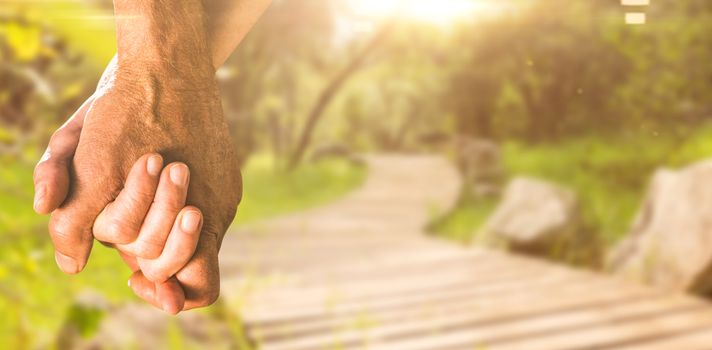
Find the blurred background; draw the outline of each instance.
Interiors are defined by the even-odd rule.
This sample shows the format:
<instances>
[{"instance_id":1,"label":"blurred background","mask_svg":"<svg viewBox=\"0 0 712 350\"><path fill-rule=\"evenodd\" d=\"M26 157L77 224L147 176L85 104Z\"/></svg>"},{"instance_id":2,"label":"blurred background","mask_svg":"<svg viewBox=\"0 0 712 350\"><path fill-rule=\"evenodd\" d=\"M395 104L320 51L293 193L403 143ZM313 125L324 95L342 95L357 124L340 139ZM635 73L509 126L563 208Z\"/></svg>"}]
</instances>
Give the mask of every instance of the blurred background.
<instances>
[{"instance_id":1,"label":"blurred background","mask_svg":"<svg viewBox=\"0 0 712 350\"><path fill-rule=\"evenodd\" d=\"M368 171L357 156L366 153L436 153L449 158L460 169L464 184L455 208L432 216L429 233L464 244L486 242L486 231L496 231L490 218L509 191L508 180L532 178L576 196L576 231L585 239L536 250L550 260L596 269L606 269L605 253L628 233L654 173L661 167L683 167L712 156L712 2L705 0L656 1L644 8L646 24L630 25L623 18L628 9L616 1L498 0L403 1L353 0L276 0L218 74L225 112L244 165L245 197L234 225L238 226L328 203L359 187ZM32 171L52 132L92 93L103 68L115 52L114 26L110 1L90 0L1 1L0 6L0 284L0 346L14 349L54 347L61 332L70 324L89 336L102 319L101 313L77 307L77 299L88 291L115 305L136 300L125 284L130 272L112 251L96 246L86 271L75 277L64 276L55 266L45 218L32 213ZM220 314L220 305L201 312Z\"/></svg>"}]
</instances>

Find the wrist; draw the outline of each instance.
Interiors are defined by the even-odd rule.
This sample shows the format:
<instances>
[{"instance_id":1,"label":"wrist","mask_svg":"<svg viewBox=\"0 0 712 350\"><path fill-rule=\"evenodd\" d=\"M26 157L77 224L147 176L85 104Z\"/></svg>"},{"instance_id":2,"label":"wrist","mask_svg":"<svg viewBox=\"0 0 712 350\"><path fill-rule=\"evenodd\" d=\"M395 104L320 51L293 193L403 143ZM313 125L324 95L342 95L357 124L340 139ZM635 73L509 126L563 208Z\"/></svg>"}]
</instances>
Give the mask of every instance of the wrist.
<instances>
[{"instance_id":1,"label":"wrist","mask_svg":"<svg viewBox=\"0 0 712 350\"><path fill-rule=\"evenodd\" d=\"M205 21L205 13L201 0L184 0L180 1L162 0L114 0L117 32L117 65L121 71L150 69L159 71L172 70L202 74L207 72L214 73L211 51L208 42Z\"/></svg>"}]
</instances>

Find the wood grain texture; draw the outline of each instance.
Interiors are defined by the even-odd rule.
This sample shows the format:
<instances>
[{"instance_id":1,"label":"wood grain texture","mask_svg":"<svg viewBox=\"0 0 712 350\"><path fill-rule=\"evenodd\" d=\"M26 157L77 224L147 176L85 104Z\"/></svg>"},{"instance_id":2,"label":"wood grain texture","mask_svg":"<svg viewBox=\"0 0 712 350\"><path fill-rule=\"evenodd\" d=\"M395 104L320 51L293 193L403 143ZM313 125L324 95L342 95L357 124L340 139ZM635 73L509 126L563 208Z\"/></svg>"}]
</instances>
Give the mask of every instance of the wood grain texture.
<instances>
[{"instance_id":1,"label":"wood grain texture","mask_svg":"<svg viewBox=\"0 0 712 350\"><path fill-rule=\"evenodd\" d=\"M435 215L443 213L455 203L459 190L458 174L447 161L439 157L390 155L367 157L370 175L363 187L331 205L244 228L227 236L222 251L223 298L241 315L251 339L262 350L356 349L421 350L463 349L712 349L712 307L705 301L691 296L670 294L593 272L558 265L536 259L473 247L464 247L428 236L423 229Z\"/></svg>"}]
</instances>

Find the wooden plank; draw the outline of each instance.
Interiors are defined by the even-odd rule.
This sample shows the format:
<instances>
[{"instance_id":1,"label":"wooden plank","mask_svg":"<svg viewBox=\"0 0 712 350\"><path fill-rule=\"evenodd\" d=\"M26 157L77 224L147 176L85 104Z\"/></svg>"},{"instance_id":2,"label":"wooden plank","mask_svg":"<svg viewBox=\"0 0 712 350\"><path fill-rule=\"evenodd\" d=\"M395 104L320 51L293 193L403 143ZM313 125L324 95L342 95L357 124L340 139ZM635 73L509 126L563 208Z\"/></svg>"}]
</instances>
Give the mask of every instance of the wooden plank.
<instances>
[{"instance_id":1,"label":"wooden plank","mask_svg":"<svg viewBox=\"0 0 712 350\"><path fill-rule=\"evenodd\" d=\"M481 250L476 252L425 236L422 227L431 219L427 207L432 200L445 207L456 199L457 187L454 170L443 160L425 157L376 157L369 160L370 174L364 187L332 205L271 221L268 225L257 225L244 230L263 234L235 236L224 244L231 253L221 255L223 271L234 277L247 272L257 279L278 275L280 281L262 284L244 300L246 306L241 311L249 335L265 350L356 349L395 350L500 349L577 349L600 348L653 349L693 349L712 338L712 306L695 298L672 295L577 269L557 266L536 259Z\"/></svg>"},{"instance_id":2,"label":"wooden plank","mask_svg":"<svg viewBox=\"0 0 712 350\"><path fill-rule=\"evenodd\" d=\"M565 284L555 289L532 288L528 289L519 288L508 293L500 293L483 298L476 295L464 297L410 305L396 309L376 310L367 314L359 313L327 317L311 320L255 327L255 331L261 339L297 336L322 333L334 330L346 330L360 326L365 322L375 325L368 328L384 326L394 323L398 324L405 320L427 318L440 315L450 315L462 312L479 311L480 317L499 320L519 317L523 314L542 313L568 308L579 308L591 304L596 305L603 303L629 299L631 295L622 295L618 290L619 286L608 281L592 281L585 283ZM599 287L606 292L593 295L586 292ZM635 293L636 297L653 297L649 290L639 295ZM531 303L532 298L544 301L535 304ZM483 311L493 311L489 314L482 313ZM551 302L554 297L556 302Z\"/></svg>"},{"instance_id":3,"label":"wooden plank","mask_svg":"<svg viewBox=\"0 0 712 350\"><path fill-rule=\"evenodd\" d=\"M464 254L454 254L450 251L430 250L426 252L418 252L414 254L410 252L395 252L391 254L386 254L369 259L353 261L343 264L330 264L326 266L322 265L318 268L295 271L294 275L299 277L301 288L309 285L316 286L323 286L324 282L338 277L346 281L357 279L377 278L397 274L405 274L430 269L446 269L453 266L466 264L475 267L488 265L497 260L488 258L492 255L479 252Z\"/></svg>"},{"instance_id":4,"label":"wooden plank","mask_svg":"<svg viewBox=\"0 0 712 350\"><path fill-rule=\"evenodd\" d=\"M331 316L356 312L369 312L373 310L389 308L395 308L416 303L431 302L443 299L456 298L460 296L472 297L476 295L483 297L525 288L534 287L541 284L549 284L573 282L575 280L565 278L572 276L565 273L552 273L537 276L527 275L528 278L519 278L503 281L499 283L479 285L475 284L464 284L459 288L437 289L431 293L397 294L384 298L361 300L332 304L327 294L319 305L302 308L297 303L276 309L262 303L243 310L243 318L253 324L262 324L272 322L281 322L320 317L327 315ZM462 281L458 276L453 276L453 282ZM375 290L384 287L380 286L366 286Z\"/></svg>"},{"instance_id":5,"label":"wooden plank","mask_svg":"<svg viewBox=\"0 0 712 350\"><path fill-rule=\"evenodd\" d=\"M311 303L322 304L324 299L332 297L336 293L340 294L340 298L347 300L380 296L385 296L413 290L418 291L425 289L439 289L463 282L472 283L492 283L506 280L539 278L537 274L545 271L534 266L523 266L515 268L491 260L483 264L458 264L441 269L411 270L410 274L399 274L396 270L392 270L390 274L374 274L374 276L365 275L345 281L340 280L332 281L326 278L321 279L321 284L303 285L297 281L289 285L277 286L273 289L265 290L256 293L251 298L251 302L273 307L280 307L283 302L291 306L295 304L306 306ZM549 271L553 273L563 273L560 271ZM439 271L447 271L445 274Z\"/></svg>"},{"instance_id":6,"label":"wooden plank","mask_svg":"<svg viewBox=\"0 0 712 350\"><path fill-rule=\"evenodd\" d=\"M653 314L643 319L637 319L632 321L611 319L607 324L571 332L558 332L547 336L529 339L503 344L487 345L488 349L506 350L523 349L597 349L614 348L622 344L627 344L638 341L648 341L660 337L664 337L685 332L697 328L701 325L712 325L712 309L707 305L698 305L694 308L683 310L679 312Z\"/></svg>"},{"instance_id":7,"label":"wooden plank","mask_svg":"<svg viewBox=\"0 0 712 350\"><path fill-rule=\"evenodd\" d=\"M615 348L621 350L707 350L712 348L712 324L701 323L694 328L674 334L670 334L668 337L660 336L645 341L641 340L636 341L632 344L617 346Z\"/></svg>"},{"instance_id":8,"label":"wooden plank","mask_svg":"<svg viewBox=\"0 0 712 350\"><path fill-rule=\"evenodd\" d=\"M578 322L584 322L590 310L613 305L622 306L633 303L645 304L649 307L659 304L660 295L654 295L644 292L624 294L617 291L599 295L586 295L582 296L581 292L597 285L588 285L565 292L554 290L540 290L529 293L521 293L513 297L495 297L472 301L463 300L446 308L438 310L439 305L433 305L430 312L400 316L387 322L374 321L372 327L364 327L355 322L352 327L342 327L315 332L299 337L289 337L274 340L261 333L261 339L268 340L263 349L308 349L330 347L335 339L339 339L339 346L346 348L352 346L359 347L364 340L374 347L396 339L394 349L404 345L396 341L400 339L410 339L420 343L423 336L427 337L469 328L484 328L480 334L494 336L499 332L500 336L518 332L530 332L539 329L548 329L553 321L546 322L542 321L557 315L573 314L579 316ZM544 301L533 305L532 300L548 298L555 298L559 302L553 303ZM570 316L559 323L566 324L576 321L575 317ZM528 320L530 324L521 324L523 320ZM541 320L536 323L530 320Z\"/></svg>"},{"instance_id":9,"label":"wooden plank","mask_svg":"<svg viewBox=\"0 0 712 350\"><path fill-rule=\"evenodd\" d=\"M452 349L572 349L578 346L584 348L599 349L608 344L648 334L658 334L661 330L657 328L654 332L645 327L655 324L649 321L650 317L671 319L669 325L665 325L665 331L671 331L675 327L685 328L690 325L698 324L699 320L696 316L705 313L708 318L712 316L712 311L701 309L698 303L685 298L659 298L647 300L634 300L621 304L602 305L563 312L557 312L505 322L486 324L474 324L468 328L436 330L428 332L413 332L405 337L378 342L364 335L360 343L356 342L349 344L334 342L340 335L336 333L326 348L334 346L345 349L362 349L366 343L369 350L393 350L398 349L421 350ZM309 349L314 343L304 347L283 347L263 346L264 350ZM563 339L565 334L569 334L568 339ZM611 323L617 323L612 327L607 325ZM638 323L632 326L625 323Z\"/></svg>"}]
</instances>

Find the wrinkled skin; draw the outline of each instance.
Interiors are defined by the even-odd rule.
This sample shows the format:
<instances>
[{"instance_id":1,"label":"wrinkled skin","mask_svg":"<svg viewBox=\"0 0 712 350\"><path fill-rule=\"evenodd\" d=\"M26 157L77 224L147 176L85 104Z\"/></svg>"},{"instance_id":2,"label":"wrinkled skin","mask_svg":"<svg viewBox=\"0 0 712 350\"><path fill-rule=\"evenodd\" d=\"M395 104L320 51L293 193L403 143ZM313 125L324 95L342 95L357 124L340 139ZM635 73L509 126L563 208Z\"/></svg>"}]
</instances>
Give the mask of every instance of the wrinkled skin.
<instances>
[{"instance_id":1,"label":"wrinkled skin","mask_svg":"<svg viewBox=\"0 0 712 350\"><path fill-rule=\"evenodd\" d=\"M50 228L58 266L66 273L79 273L86 264L94 238L116 249L132 271L130 286L136 294L150 303L171 313L211 304L220 293L217 254L223 235L234 216L241 194L241 178L222 112L214 79L215 67L219 67L240 42L269 4L271 0L113 0L117 31L117 56L109 65L97 90L66 123L53 134L46 152L36 167L34 177L35 189L34 210L42 215L52 213ZM179 225L185 211L203 212L199 227L188 230ZM185 162L191 173L184 183L173 181L172 165ZM165 167L161 175L150 171L147 160L157 157Z\"/></svg>"},{"instance_id":2,"label":"wrinkled skin","mask_svg":"<svg viewBox=\"0 0 712 350\"><path fill-rule=\"evenodd\" d=\"M197 249L192 259L175 276L185 292L185 309L210 305L219 295L218 251L224 234L234 217L241 195L241 179L233 144L224 119L211 63L207 61L202 69L193 69L189 73L172 71L173 67L145 65L138 71L118 64L117 68L108 70L101 87L93 97L86 114L70 170L71 183L66 202L51 215L50 231L58 253L58 263L64 272L77 273L85 266L91 248L93 223L97 216L120 192L129 169L138 158L149 152L156 152L162 155L166 163L177 161L187 164L191 171L190 185L186 204L200 208L204 214L204 223ZM122 227L117 224L115 232L94 232L99 240L109 244L124 244L132 242L136 238L130 228L141 224L137 222ZM139 286L166 281L149 281L140 273L132 276L132 284ZM134 257L123 255L130 266Z\"/></svg>"}]
</instances>

